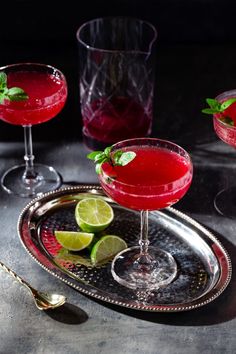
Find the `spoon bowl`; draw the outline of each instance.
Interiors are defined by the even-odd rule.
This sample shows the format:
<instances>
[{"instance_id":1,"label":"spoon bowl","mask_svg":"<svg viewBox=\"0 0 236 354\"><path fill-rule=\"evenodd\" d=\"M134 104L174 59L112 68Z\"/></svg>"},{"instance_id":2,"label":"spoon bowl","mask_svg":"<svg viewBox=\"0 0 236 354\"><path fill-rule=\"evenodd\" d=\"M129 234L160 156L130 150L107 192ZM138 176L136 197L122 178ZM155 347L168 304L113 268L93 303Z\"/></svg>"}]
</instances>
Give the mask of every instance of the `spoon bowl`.
<instances>
[{"instance_id":1,"label":"spoon bowl","mask_svg":"<svg viewBox=\"0 0 236 354\"><path fill-rule=\"evenodd\" d=\"M62 295L54 293L50 293L39 291L35 289L28 283L13 271L0 261L0 267L17 280L17 281L28 289L33 297L36 306L39 310L43 310L54 309L58 307L63 305L66 301L66 297Z\"/></svg>"},{"instance_id":2,"label":"spoon bowl","mask_svg":"<svg viewBox=\"0 0 236 354\"><path fill-rule=\"evenodd\" d=\"M54 293L47 293L45 292L37 291L34 289L35 291L33 295L36 306L39 310L42 310L53 309L63 305L66 301L66 297L62 295Z\"/></svg>"}]
</instances>

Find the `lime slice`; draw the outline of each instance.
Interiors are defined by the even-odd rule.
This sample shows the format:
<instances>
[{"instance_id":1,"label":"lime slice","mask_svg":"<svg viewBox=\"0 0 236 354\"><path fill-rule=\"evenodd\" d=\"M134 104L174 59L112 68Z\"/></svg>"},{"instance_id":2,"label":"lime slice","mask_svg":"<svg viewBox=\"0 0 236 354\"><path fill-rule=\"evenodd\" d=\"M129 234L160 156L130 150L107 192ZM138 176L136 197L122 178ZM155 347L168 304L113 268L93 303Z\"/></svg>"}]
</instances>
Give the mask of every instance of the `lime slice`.
<instances>
[{"instance_id":1,"label":"lime slice","mask_svg":"<svg viewBox=\"0 0 236 354\"><path fill-rule=\"evenodd\" d=\"M111 259L118 253L128 247L125 241L121 238L115 235L105 235L107 236L103 236L100 240L95 243L92 249L90 257L91 259L92 264L95 265L103 263L110 260Z\"/></svg>"},{"instance_id":2,"label":"lime slice","mask_svg":"<svg viewBox=\"0 0 236 354\"><path fill-rule=\"evenodd\" d=\"M83 231L88 232L98 232L103 230L108 227L111 222L113 221L114 215L112 207L108 203L102 199L98 198L85 198L79 202L76 206L75 213L75 217L78 224Z\"/></svg>"},{"instance_id":3,"label":"lime slice","mask_svg":"<svg viewBox=\"0 0 236 354\"><path fill-rule=\"evenodd\" d=\"M93 233L78 232L70 231L55 231L55 236L58 242L65 248L72 251L79 251L89 246L93 239L94 235Z\"/></svg>"}]
</instances>

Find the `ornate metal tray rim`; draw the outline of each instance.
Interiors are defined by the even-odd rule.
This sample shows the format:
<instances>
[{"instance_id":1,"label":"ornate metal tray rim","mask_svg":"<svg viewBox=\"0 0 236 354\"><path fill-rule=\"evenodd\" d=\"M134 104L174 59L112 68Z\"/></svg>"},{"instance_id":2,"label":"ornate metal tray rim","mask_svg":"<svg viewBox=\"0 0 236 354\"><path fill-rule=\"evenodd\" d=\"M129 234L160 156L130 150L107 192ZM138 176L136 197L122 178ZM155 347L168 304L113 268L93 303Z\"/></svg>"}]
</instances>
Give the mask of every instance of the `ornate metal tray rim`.
<instances>
[{"instance_id":1,"label":"ornate metal tray rim","mask_svg":"<svg viewBox=\"0 0 236 354\"><path fill-rule=\"evenodd\" d=\"M100 290L100 293L96 293L93 286L89 284L85 284L74 278L72 273L60 268L55 262L51 261L52 270L40 261L30 250L24 242L21 235L21 226L24 216L32 206L44 199L48 202L52 199L58 198L64 195L74 193L87 193L102 194L102 188L97 185L86 185L82 184L74 187L66 187L58 190L45 193L31 200L23 209L18 217L17 228L18 235L24 248L31 257L46 271L73 288L84 294L102 301L131 309L154 312L177 312L193 310L208 304L220 296L230 282L232 275L232 265L231 260L226 250L217 238L217 237L204 226L192 218L172 207L165 208L166 209L205 234L211 241L217 244L224 256L224 260L227 265L225 269L222 260L216 257L222 270L216 285L205 294L199 298L189 303L177 305L173 304L164 305L160 304L150 305L139 302L132 303L113 299L110 293Z\"/></svg>"}]
</instances>

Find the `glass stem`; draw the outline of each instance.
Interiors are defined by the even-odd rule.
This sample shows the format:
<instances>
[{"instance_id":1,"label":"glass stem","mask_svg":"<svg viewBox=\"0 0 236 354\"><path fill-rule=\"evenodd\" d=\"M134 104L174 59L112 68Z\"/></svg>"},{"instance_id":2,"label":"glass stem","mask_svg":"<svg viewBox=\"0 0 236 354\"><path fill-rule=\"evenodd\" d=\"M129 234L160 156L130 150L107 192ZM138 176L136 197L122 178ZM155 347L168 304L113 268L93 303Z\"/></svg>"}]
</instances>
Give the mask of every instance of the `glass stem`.
<instances>
[{"instance_id":1,"label":"glass stem","mask_svg":"<svg viewBox=\"0 0 236 354\"><path fill-rule=\"evenodd\" d=\"M148 210L142 210L141 213L141 228L139 244L140 246L140 253L143 254L148 254L148 248L149 244L148 235Z\"/></svg>"},{"instance_id":2,"label":"glass stem","mask_svg":"<svg viewBox=\"0 0 236 354\"><path fill-rule=\"evenodd\" d=\"M26 125L28 126L23 126L24 130L24 137L25 153L24 157L25 163L25 171L23 175L23 178L24 182L28 184L33 182L37 177L37 174L34 169L34 162L33 164L34 159L32 141L32 134L31 125Z\"/></svg>"}]
</instances>

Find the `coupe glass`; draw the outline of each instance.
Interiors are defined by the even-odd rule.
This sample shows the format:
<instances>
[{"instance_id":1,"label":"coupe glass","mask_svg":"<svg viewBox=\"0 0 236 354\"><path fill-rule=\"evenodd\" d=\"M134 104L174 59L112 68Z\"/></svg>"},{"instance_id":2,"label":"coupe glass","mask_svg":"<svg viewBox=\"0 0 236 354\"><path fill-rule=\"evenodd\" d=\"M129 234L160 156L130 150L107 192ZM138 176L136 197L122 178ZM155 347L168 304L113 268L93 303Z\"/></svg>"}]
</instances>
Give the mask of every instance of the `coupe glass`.
<instances>
[{"instance_id":1,"label":"coupe glass","mask_svg":"<svg viewBox=\"0 0 236 354\"><path fill-rule=\"evenodd\" d=\"M139 246L130 247L119 253L113 260L111 269L114 279L121 284L129 288L144 291L157 289L165 286L175 279L177 272L177 265L172 255L164 250L149 245L148 234L148 214L149 210L157 210L162 209L175 203L183 197L187 191L191 183L192 177L192 164L189 154L181 147L171 142L163 140L151 138L139 138L126 140L113 145L111 152L113 155L117 150L128 151L134 151L137 155L130 163L125 166L116 166L112 168L106 163L102 163L102 170L99 176L101 186L109 197L122 206L141 212L141 231L139 241Z\"/></svg>"},{"instance_id":2,"label":"coupe glass","mask_svg":"<svg viewBox=\"0 0 236 354\"><path fill-rule=\"evenodd\" d=\"M0 68L0 72L4 72L7 76L7 82L8 88L15 87L20 87L27 93L28 99L21 101L13 101L5 100L0 106L0 119L11 124L24 126L24 134L25 154L24 156L25 164L15 166L6 171L1 179L1 185L7 192L24 197L29 197L41 194L48 191L56 189L61 185L61 178L57 171L52 167L41 164L34 164L34 160L31 129L32 125L43 123L55 117L62 109L65 103L67 96L67 85L66 80L62 72L52 66L36 63L20 63L6 66Z\"/></svg>"},{"instance_id":3,"label":"coupe glass","mask_svg":"<svg viewBox=\"0 0 236 354\"><path fill-rule=\"evenodd\" d=\"M214 199L214 205L217 211L222 215L230 217L235 217L236 213L236 197L235 199L236 191L236 185L223 189L218 193ZM236 127L228 124L221 120L222 114L213 114L213 121L214 129L218 137L225 143L235 148L236 148ZM222 93L215 98L221 103L231 98L236 98L236 90L231 90ZM236 115L235 114L235 105L230 106L226 111L233 110L232 114Z\"/></svg>"}]
</instances>

